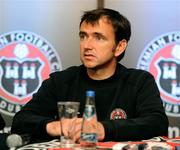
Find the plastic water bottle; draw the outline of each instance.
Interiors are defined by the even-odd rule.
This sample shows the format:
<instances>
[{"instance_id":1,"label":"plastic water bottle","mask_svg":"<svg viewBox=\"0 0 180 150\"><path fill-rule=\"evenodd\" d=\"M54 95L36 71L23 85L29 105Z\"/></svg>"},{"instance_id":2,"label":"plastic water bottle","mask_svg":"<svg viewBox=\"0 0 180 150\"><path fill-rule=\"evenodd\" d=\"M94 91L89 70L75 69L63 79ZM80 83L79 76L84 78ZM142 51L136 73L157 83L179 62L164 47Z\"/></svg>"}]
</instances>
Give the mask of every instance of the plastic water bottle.
<instances>
[{"instance_id":1,"label":"plastic water bottle","mask_svg":"<svg viewBox=\"0 0 180 150\"><path fill-rule=\"evenodd\" d=\"M86 94L86 102L84 111L83 116L83 121L82 125L81 134L80 144L82 148L87 149L94 149L96 148L97 140L97 118L95 104L95 92L93 91L87 91Z\"/></svg>"}]
</instances>

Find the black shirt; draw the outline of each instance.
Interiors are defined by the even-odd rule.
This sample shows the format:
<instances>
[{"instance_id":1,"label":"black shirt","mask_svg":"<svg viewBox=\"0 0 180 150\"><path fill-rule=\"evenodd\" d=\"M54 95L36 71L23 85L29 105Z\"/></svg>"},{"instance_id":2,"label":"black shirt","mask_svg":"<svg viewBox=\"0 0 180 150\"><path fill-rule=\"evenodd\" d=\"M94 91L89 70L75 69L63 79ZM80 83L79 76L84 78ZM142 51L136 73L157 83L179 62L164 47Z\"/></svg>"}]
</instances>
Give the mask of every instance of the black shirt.
<instances>
[{"instance_id":1,"label":"black shirt","mask_svg":"<svg viewBox=\"0 0 180 150\"><path fill-rule=\"evenodd\" d=\"M34 94L32 100L27 103L22 109L22 110L15 115L12 126L12 132L21 134L30 133L35 140L37 139L54 138L48 136L45 129L47 122L58 119L57 106L57 101L67 101L71 100L80 102L80 113L83 113L85 102L85 91L90 89L95 91L96 95L95 98L97 115L98 119L103 125L105 129L105 141L110 140L112 141L139 140L151 138L157 136L167 135L168 129L168 120L164 110L162 102L158 88L152 75L145 71L134 69L128 69L123 66L118 64L114 75L107 79L99 81L100 80L93 80L89 78L83 65L77 67L75 66L62 71L51 74L49 79L45 80L36 94Z\"/></svg>"},{"instance_id":2,"label":"black shirt","mask_svg":"<svg viewBox=\"0 0 180 150\"><path fill-rule=\"evenodd\" d=\"M5 126L5 122L0 113L0 130L4 128Z\"/></svg>"}]
</instances>

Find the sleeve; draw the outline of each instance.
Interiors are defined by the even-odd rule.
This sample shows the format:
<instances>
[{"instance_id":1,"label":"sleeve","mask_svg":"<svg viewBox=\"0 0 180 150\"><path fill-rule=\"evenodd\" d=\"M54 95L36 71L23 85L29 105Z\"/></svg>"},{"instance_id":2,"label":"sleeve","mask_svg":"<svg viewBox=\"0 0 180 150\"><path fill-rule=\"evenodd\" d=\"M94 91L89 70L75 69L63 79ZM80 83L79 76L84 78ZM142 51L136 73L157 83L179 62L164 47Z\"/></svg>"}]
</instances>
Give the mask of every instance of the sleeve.
<instances>
[{"instance_id":1,"label":"sleeve","mask_svg":"<svg viewBox=\"0 0 180 150\"><path fill-rule=\"evenodd\" d=\"M158 88L152 75L148 73L143 73L142 75L138 76L139 80L135 80L137 81L136 86L131 93L126 93L128 94L137 95L134 98L136 102L135 108L136 112L134 115L135 117L125 119L115 120L106 121L102 121L102 123L105 129L105 141L111 140L118 141L131 141L147 139L158 136L167 136L168 130L168 119L165 113L164 109ZM134 93L136 94L131 94Z\"/></svg>"},{"instance_id":2,"label":"sleeve","mask_svg":"<svg viewBox=\"0 0 180 150\"><path fill-rule=\"evenodd\" d=\"M2 116L1 115L0 113L0 130L4 128L5 126L5 122Z\"/></svg>"},{"instance_id":3,"label":"sleeve","mask_svg":"<svg viewBox=\"0 0 180 150\"><path fill-rule=\"evenodd\" d=\"M13 119L11 131L12 133L23 134L29 134L32 138L32 142L34 138L38 140L42 139L46 139L48 140L52 138L46 133L46 124L49 122L57 119L57 99L55 83L51 77L43 82L36 94L34 94L31 100L17 113L15 115Z\"/></svg>"}]
</instances>

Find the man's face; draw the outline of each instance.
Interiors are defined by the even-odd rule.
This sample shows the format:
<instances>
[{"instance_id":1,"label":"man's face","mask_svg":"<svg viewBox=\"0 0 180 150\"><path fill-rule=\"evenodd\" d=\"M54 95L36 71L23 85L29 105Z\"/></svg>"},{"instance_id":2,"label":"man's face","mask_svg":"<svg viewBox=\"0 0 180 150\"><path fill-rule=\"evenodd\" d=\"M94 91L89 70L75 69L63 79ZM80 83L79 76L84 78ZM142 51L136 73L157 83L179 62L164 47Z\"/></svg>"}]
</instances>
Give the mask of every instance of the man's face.
<instances>
[{"instance_id":1,"label":"man's face","mask_svg":"<svg viewBox=\"0 0 180 150\"><path fill-rule=\"evenodd\" d=\"M106 18L101 18L98 23L93 24L93 25L89 23L83 22L80 27L80 33L79 31L80 41L80 58L82 62L86 67L91 69L95 68L104 67L110 63L114 63L115 59L116 59L114 55L116 47L115 41L115 37L112 25L108 22Z\"/></svg>"}]
</instances>

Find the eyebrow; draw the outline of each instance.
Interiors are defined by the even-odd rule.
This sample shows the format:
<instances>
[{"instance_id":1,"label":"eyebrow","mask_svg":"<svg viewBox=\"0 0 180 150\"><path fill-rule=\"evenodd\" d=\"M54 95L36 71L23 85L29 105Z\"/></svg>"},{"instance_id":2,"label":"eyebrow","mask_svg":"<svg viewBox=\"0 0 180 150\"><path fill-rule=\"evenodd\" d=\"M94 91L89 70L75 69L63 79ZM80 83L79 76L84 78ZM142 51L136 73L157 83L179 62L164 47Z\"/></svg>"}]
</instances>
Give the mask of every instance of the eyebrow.
<instances>
[{"instance_id":1,"label":"eyebrow","mask_svg":"<svg viewBox=\"0 0 180 150\"><path fill-rule=\"evenodd\" d=\"M93 35L100 37L103 39L107 40L108 38L106 36L99 32L94 32Z\"/></svg>"},{"instance_id":2,"label":"eyebrow","mask_svg":"<svg viewBox=\"0 0 180 150\"><path fill-rule=\"evenodd\" d=\"M91 33L95 36L99 36L103 38L103 39L107 39L108 38L101 33L99 32L93 32L95 33ZM80 31L79 33L79 37L81 35L88 35L86 32L82 31Z\"/></svg>"},{"instance_id":3,"label":"eyebrow","mask_svg":"<svg viewBox=\"0 0 180 150\"><path fill-rule=\"evenodd\" d=\"M96 32L94 32L93 35L97 35L100 36L105 37L102 33Z\"/></svg>"},{"instance_id":4,"label":"eyebrow","mask_svg":"<svg viewBox=\"0 0 180 150\"><path fill-rule=\"evenodd\" d=\"M80 30L79 35L83 35L84 33L84 35L88 33L85 33L87 32L81 31Z\"/></svg>"}]
</instances>

